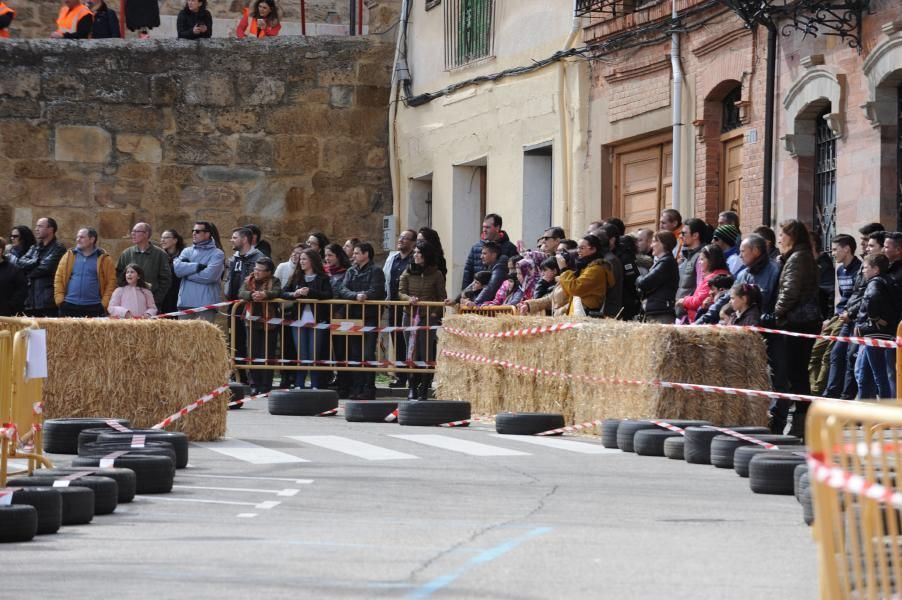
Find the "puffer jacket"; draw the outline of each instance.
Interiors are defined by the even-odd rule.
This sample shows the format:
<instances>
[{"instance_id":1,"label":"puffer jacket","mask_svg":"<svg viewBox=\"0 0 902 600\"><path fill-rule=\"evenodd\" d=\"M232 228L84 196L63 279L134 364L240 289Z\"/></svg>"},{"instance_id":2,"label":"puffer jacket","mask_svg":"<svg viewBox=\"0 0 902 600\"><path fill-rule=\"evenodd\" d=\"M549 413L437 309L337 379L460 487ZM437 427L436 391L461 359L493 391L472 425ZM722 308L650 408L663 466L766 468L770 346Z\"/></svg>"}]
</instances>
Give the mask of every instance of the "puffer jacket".
<instances>
[{"instance_id":1,"label":"puffer jacket","mask_svg":"<svg viewBox=\"0 0 902 600\"><path fill-rule=\"evenodd\" d=\"M569 296L567 314L572 314L573 307L572 298L579 297L586 311L597 311L604 306L608 290L614 285L614 276L610 264L606 259L598 258L589 263L578 276L572 271L568 270L561 273L559 280L559 287Z\"/></svg>"},{"instance_id":2,"label":"puffer jacket","mask_svg":"<svg viewBox=\"0 0 902 600\"><path fill-rule=\"evenodd\" d=\"M672 254L668 253L663 256L656 258L651 270L645 275L639 277L636 282L636 288L644 294L643 305L645 315L674 314L676 293L679 283L679 268L675 259Z\"/></svg>"},{"instance_id":3,"label":"puffer jacket","mask_svg":"<svg viewBox=\"0 0 902 600\"><path fill-rule=\"evenodd\" d=\"M796 244L784 258L782 270L779 277L777 297L774 312L778 325L784 325L788 323L811 323L820 321L820 310L818 306L817 297L819 289L819 271L810 246L806 244Z\"/></svg>"},{"instance_id":4,"label":"puffer jacket","mask_svg":"<svg viewBox=\"0 0 902 600\"><path fill-rule=\"evenodd\" d=\"M185 248L173 263L175 275L181 279L178 301L178 308L194 308L220 302L222 297L220 282L224 268L224 252L211 240Z\"/></svg>"},{"instance_id":5,"label":"puffer jacket","mask_svg":"<svg viewBox=\"0 0 902 600\"><path fill-rule=\"evenodd\" d=\"M679 282L676 295L676 299L683 298L692 295L695 291L698 281L698 277L697 264L703 245L699 245L696 249L684 248L683 254L684 258L683 262L679 264ZM683 316L686 312L685 309L679 308L676 313Z\"/></svg>"},{"instance_id":6,"label":"puffer jacket","mask_svg":"<svg viewBox=\"0 0 902 600\"><path fill-rule=\"evenodd\" d=\"M359 267L355 265L346 271L344 278L333 290L336 297L354 302L360 292L366 294L367 300L385 300L385 283L384 274L381 268L370 261L365 266ZM364 317L368 323L376 321L378 314L378 306L366 307ZM360 305L352 305L349 310L348 318L361 318L361 312Z\"/></svg>"},{"instance_id":7,"label":"puffer jacket","mask_svg":"<svg viewBox=\"0 0 902 600\"><path fill-rule=\"evenodd\" d=\"M859 308L858 315L855 325L855 335L888 339L894 339L899 319L899 311L893 297L892 284L886 275L879 275L868 280L867 286Z\"/></svg>"},{"instance_id":8,"label":"puffer jacket","mask_svg":"<svg viewBox=\"0 0 902 600\"><path fill-rule=\"evenodd\" d=\"M483 270L482 265L481 252L483 247L487 240L482 239L472 246L469 252L464 269L463 281L461 289L466 288L472 281L475 275L478 271ZM500 252L498 261L502 263L501 256L510 257L515 256L519 254L516 247L510 240L506 232L501 231L499 239L495 241L500 246Z\"/></svg>"},{"instance_id":9,"label":"puffer jacket","mask_svg":"<svg viewBox=\"0 0 902 600\"><path fill-rule=\"evenodd\" d=\"M56 239L45 245L35 244L17 261L17 265L25 274L28 280L28 293L25 305L26 310L39 310L56 307L54 288L54 276L59 263L66 251L66 247Z\"/></svg>"},{"instance_id":10,"label":"puffer jacket","mask_svg":"<svg viewBox=\"0 0 902 600\"><path fill-rule=\"evenodd\" d=\"M445 300L447 296L444 276L436 266L431 266L421 269L412 264L401 276L399 284L399 297L401 301L409 301L412 296L421 301L437 302ZM430 323L442 315L442 309L433 306L430 310Z\"/></svg>"}]
</instances>

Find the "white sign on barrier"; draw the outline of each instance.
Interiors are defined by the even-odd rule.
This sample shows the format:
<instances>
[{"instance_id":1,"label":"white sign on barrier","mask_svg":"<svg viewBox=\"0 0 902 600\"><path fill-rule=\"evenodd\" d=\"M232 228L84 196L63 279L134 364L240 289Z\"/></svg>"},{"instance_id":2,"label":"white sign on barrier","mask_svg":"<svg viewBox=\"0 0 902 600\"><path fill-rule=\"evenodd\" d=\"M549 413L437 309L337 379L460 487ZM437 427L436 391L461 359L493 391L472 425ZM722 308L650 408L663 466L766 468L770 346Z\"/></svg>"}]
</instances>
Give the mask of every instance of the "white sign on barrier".
<instances>
[{"instance_id":1,"label":"white sign on barrier","mask_svg":"<svg viewBox=\"0 0 902 600\"><path fill-rule=\"evenodd\" d=\"M40 329L28 330L26 364L26 372L25 376L26 380L41 378L46 378L48 370L47 365L47 357L46 330Z\"/></svg>"}]
</instances>

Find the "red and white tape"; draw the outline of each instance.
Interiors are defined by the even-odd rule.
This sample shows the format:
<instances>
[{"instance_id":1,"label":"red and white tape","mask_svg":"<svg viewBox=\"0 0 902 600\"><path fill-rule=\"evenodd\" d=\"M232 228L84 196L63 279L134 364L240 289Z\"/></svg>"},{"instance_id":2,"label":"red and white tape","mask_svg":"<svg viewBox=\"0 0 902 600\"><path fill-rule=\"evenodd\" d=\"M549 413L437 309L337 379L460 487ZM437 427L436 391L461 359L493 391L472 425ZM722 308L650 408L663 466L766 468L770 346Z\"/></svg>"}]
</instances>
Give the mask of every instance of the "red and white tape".
<instances>
[{"instance_id":1,"label":"red and white tape","mask_svg":"<svg viewBox=\"0 0 902 600\"><path fill-rule=\"evenodd\" d=\"M681 383L656 380L652 381L636 380L567 373L523 365L504 360L472 354L443 350L441 355L469 362L502 367L521 374L595 383L657 387L709 393L717 393L758 398L777 399L807 402L833 402L858 404L854 401L832 399L813 396L787 393L707 385Z\"/></svg>"},{"instance_id":2,"label":"red and white tape","mask_svg":"<svg viewBox=\"0 0 902 600\"><path fill-rule=\"evenodd\" d=\"M218 308L232 305L241 301L235 300L233 301L227 301L203 306L199 307L181 310L169 313L161 314L151 317L151 319L159 319L190 315L217 309Z\"/></svg>"},{"instance_id":3,"label":"red and white tape","mask_svg":"<svg viewBox=\"0 0 902 600\"><path fill-rule=\"evenodd\" d=\"M111 428L119 432L128 433L132 431L130 428L126 427L117 421L112 419L108 419L110 420L105 421L106 425Z\"/></svg>"},{"instance_id":4,"label":"red and white tape","mask_svg":"<svg viewBox=\"0 0 902 600\"><path fill-rule=\"evenodd\" d=\"M848 336L841 336L818 334L812 334L782 330L768 328L757 326L734 326L713 324L715 325L707 325L712 328L749 330L761 333L775 334L794 337L835 341L884 348L895 348L900 345L900 339L892 340L888 340L875 338Z\"/></svg>"},{"instance_id":5,"label":"red and white tape","mask_svg":"<svg viewBox=\"0 0 902 600\"><path fill-rule=\"evenodd\" d=\"M416 325L408 326L381 326L359 325L350 322L328 323L314 323L282 318L271 318L266 320L264 324L286 326L296 328L337 331L344 333L379 333L410 332L442 329L441 325L434 325L420 326ZM262 317L256 316L242 316L240 320L255 322L263 321Z\"/></svg>"},{"instance_id":6,"label":"red and white tape","mask_svg":"<svg viewBox=\"0 0 902 600\"><path fill-rule=\"evenodd\" d=\"M396 408L385 417L384 421L387 422L393 422L397 421L399 412L397 408Z\"/></svg>"},{"instance_id":7,"label":"red and white tape","mask_svg":"<svg viewBox=\"0 0 902 600\"><path fill-rule=\"evenodd\" d=\"M227 404L227 407L238 406L243 406L244 403L266 398L271 394L268 392L245 397L237 400L232 401Z\"/></svg>"},{"instance_id":8,"label":"red and white tape","mask_svg":"<svg viewBox=\"0 0 902 600\"><path fill-rule=\"evenodd\" d=\"M444 332L458 337L479 338L511 338L532 336L578 329L584 327L585 323L564 322L546 326L533 327L492 333L482 332L472 332L465 330L446 326L442 328Z\"/></svg>"},{"instance_id":9,"label":"red and white tape","mask_svg":"<svg viewBox=\"0 0 902 600\"><path fill-rule=\"evenodd\" d=\"M286 364L312 366L362 366L412 368L424 368L433 367L437 364L433 361L391 361L387 360L377 361L355 361L315 360L275 359L239 357L235 357L235 362L241 364Z\"/></svg>"},{"instance_id":10,"label":"red and white tape","mask_svg":"<svg viewBox=\"0 0 902 600\"><path fill-rule=\"evenodd\" d=\"M339 408L335 408L317 414L317 415L314 416L333 416L338 414L339 410Z\"/></svg>"},{"instance_id":11,"label":"red and white tape","mask_svg":"<svg viewBox=\"0 0 902 600\"><path fill-rule=\"evenodd\" d=\"M216 398L229 390L228 385L219 387L190 404L152 427L152 429L162 429L170 425L177 420Z\"/></svg>"},{"instance_id":12,"label":"red and white tape","mask_svg":"<svg viewBox=\"0 0 902 600\"><path fill-rule=\"evenodd\" d=\"M685 435L685 431L684 429L666 422L658 420L650 420L648 421L658 426L680 434L681 435Z\"/></svg>"},{"instance_id":13,"label":"red and white tape","mask_svg":"<svg viewBox=\"0 0 902 600\"><path fill-rule=\"evenodd\" d=\"M602 420L594 420L570 426L567 426L538 433L537 436L545 436L577 431L584 429L593 427L602 424Z\"/></svg>"},{"instance_id":14,"label":"red and white tape","mask_svg":"<svg viewBox=\"0 0 902 600\"><path fill-rule=\"evenodd\" d=\"M894 489L866 479L862 476L851 473L836 466L825 463L822 455L809 455L807 459L812 479L834 489L847 492L857 496L864 497L882 504L889 505L898 508L902 508L902 493Z\"/></svg>"},{"instance_id":15,"label":"red and white tape","mask_svg":"<svg viewBox=\"0 0 902 600\"><path fill-rule=\"evenodd\" d=\"M14 442L17 437L17 431L15 423L4 423L2 427L0 427L0 437L4 437Z\"/></svg>"},{"instance_id":16,"label":"red and white tape","mask_svg":"<svg viewBox=\"0 0 902 600\"><path fill-rule=\"evenodd\" d=\"M724 428L711 425L705 426L706 427L736 438L761 446L768 449L780 449L777 445L767 442L758 439L727 428Z\"/></svg>"}]
</instances>

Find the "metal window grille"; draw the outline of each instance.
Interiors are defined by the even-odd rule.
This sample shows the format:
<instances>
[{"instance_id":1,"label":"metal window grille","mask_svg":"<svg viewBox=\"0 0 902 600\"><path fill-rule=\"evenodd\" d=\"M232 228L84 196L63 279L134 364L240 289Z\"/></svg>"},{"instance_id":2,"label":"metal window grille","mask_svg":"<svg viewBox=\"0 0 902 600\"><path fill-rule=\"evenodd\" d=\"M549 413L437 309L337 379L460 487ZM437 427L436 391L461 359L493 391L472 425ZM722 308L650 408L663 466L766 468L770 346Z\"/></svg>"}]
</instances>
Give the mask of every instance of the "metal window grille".
<instances>
[{"instance_id":1,"label":"metal window grille","mask_svg":"<svg viewBox=\"0 0 902 600\"><path fill-rule=\"evenodd\" d=\"M820 236L824 248L830 248L831 240L836 235L836 135L830 128L824 117L830 110L821 113L816 120L815 145L815 183L814 214L815 234Z\"/></svg>"},{"instance_id":2,"label":"metal window grille","mask_svg":"<svg viewBox=\"0 0 902 600\"><path fill-rule=\"evenodd\" d=\"M445 42L445 64L446 70L459 67L492 55L494 42L494 18L495 0L447 0L444 4Z\"/></svg>"},{"instance_id":3,"label":"metal window grille","mask_svg":"<svg viewBox=\"0 0 902 600\"><path fill-rule=\"evenodd\" d=\"M741 100L741 85L738 85L723 99L722 104L723 108L721 133L725 133L740 128L742 124L740 117L740 111L736 103Z\"/></svg>"}]
</instances>

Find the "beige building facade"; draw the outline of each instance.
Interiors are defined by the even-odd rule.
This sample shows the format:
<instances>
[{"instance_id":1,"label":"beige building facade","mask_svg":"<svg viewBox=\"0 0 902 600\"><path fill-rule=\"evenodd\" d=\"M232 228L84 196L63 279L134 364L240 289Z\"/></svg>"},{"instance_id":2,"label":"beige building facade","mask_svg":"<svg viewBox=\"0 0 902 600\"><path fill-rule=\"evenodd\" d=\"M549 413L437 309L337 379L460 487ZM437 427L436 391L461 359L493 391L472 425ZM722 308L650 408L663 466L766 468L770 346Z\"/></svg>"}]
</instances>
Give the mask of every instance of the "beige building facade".
<instances>
[{"instance_id":1,"label":"beige building facade","mask_svg":"<svg viewBox=\"0 0 902 600\"><path fill-rule=\"evenodd\" d=\"M582 204L572 200L584 196L586 113L583 98L587 97L588 69L585 61L577 57L554 60L543 66L535 64L580 43L581 20L573 18L573 0L442 0L438 2L409 1L406 43L399 44L400 58L405 59L411 76L409 86L400 85L402 99L391 108L392 170L398 228L433 227L440 233L449 265L448 291L457 292L469 248L479 239L482 216L488 212L502 215L503 227L513 241L522 240L530 247L548 226L562 225L569 235L575 228L581 231L590 216L582 214ZM498 77L498 73L533 66L526 72ZM494 80L473 82L477 78L488 76Z\"/></svg>"}]
</instances>

